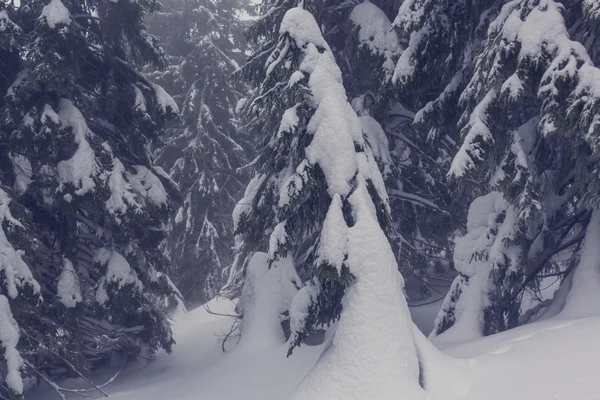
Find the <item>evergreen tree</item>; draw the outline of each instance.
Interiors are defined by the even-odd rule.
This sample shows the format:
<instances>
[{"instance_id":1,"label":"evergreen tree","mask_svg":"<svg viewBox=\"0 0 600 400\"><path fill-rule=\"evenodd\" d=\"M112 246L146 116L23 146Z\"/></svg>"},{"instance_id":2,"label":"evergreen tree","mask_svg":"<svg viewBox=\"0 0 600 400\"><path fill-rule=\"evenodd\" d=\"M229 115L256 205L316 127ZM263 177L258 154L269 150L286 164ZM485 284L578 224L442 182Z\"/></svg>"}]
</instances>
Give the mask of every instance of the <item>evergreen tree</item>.
<instances>
[{"instance_id":1,"label":"evergreen tree","mask_svg":"<svg viewBox=\"0 0 600 400\"><path fill-rule=\"evenodd\" d=\"M305 6L316 16L341 70L348 96L352 99L351 104L360 117L363 128L383 175L388 192L392 219L385 232L392 245L401 270L412 293L417 289L425 296L430 295L431 287L426 277L435 270L449 268L450 238L464 209L454 205L444 182L445 166L453 151L448 143L441 151L410 126L415 115L405 107L417 105L411 92L403 96L390 85L396 61L401 53L402 45L391 28L390 18L398 9L393 1L334 2L320 2L304 1ZM261 3L259 19L245 31L250 39L259 47L242 70L246 76L260 73L270 51L275 46L277 22L290 4L276 1Z\"/></svg>"},{"instance_id":2,"label":"evergreen tree","mask_svg":"<svg viewBox=\"0 0 600 400\"><path fill-rule=\"evenodd\" d=\"M423 395L418 384L418 363L408 308L400 290L403 285L391 247L384 232L390 224L388 195L372 146L363 132L361 121L347 100L340 69L312 14L301 7L289 9L276 23L274 31L279 32L275 46L267 57L264 69L253 69L257 57L252 58L245 73L261 83L256 93L244 108L253 125L262 127L261 151L254 163L256 173L234 213L238 254L230 278L231 290L244 274L247 263L257 251L266 251L268 265L278 269L277 260L291 258L305 284L291 302L289 313L291 327L290 352L317 329L339 319L335 343L328 358L317 366L293 394L291 398L325 398L351 396L350 387L341 384L345 379L370 380L342 366L344 357L358 358L374 367L369 376L378 380L378 384L366 385L373 399L403 393L419 398ZM384 352L373 348L371 344L379 339L393 344ZM315 394L314 378L329 383ZM377 325L377 332L366 332ZM353 343L350 337L363 338Z\"/></svg>"},{"instance_id":3,"label":"evergreen tree","mask_svg":"<svg viewBox=\"0 0 600 400\"><path fill-rule=\"evenodd\" d=\"M177 106L161 87L150 82L138 70L147 61L164 66L164 56L153 37L147 34L143 22L144 15L157 9L157 2L152 0L133 2L21 0L19 7L10 2L3 2L0 17L2 64L0 138L2 145L2 211L6 260L0 270L4 276L0 289L2 308L0 325L12 327L7 338L1 338L7 363L0 367L2 373L8 364L8 387L0 384L0 395L9 397L22 395L22 378L63 371L87 370L105 362L116 352L135 354L142 350L171 349L173 341L166 312L176 301L179 294L167 276L169 265L158 245L164 239L166 228L164 217L170 206L167 191L173 184L154 163L150 148L160 143L164 122L177 111ZM22 338L15 341L15 331Z\"/></svg>"},{"instance_id":4,"label":"evergreen tree","mask_svg":"<svg viewBox=\"0 0 600 400\"><path fill-rule=\"evenodd\" d=\"M171 222L172 228L169 246L175 268L172 275L175 283L190 304L197 305L214 298L224 282L224 270L232 264L233 231L230 216L242 185L237 170L243 164L245 143L236 134L234 113L243 88L231 75L235 72L243 43L240 43L240 27L235 15L244 3L237 1L188 1L168 1L161 12L149 20L150 28L159 35L169 53L172 64L163 72L153 73L154 79L172 89L176 99L181 99L181 121L168 129L168 141L161 150L158 162L169 172L170 176L181 188L183 201Z\"/></svg>"},{"instance_id":5,"label":"evergreen tree","mask_svg":"<svg viewBox=\"0 0 600 400\"><path fill-rule=\"evenodd\" d=\"M496 246L496 255L487 257L488 279L483 286L487 302L480 330L487 335L519 324L521 298L525 290L536 290L545 271L565 276L572 270L582 234L575 234L590 215L584 208L594 205L597 198L594 175L596 139L599 127L593 116L598 108L597 70L584 46L594 43L593 37L583 45L570 37L569 28L580 32L584 23L589 23L591 6L576 0L569 9L554 1L493 1L481 3L414 0L402 4L395 24L410 41L396 66L394 79L404 90L426 82L434 93L433 100L419 111L415 127L431 134L445 133L460 145L449 167L449 178L463 190L500 190L510 205L499 230L512 233ZM469 276L460 274L445 304L456 304L457 295L466 291ZM437 321L455 321L455 307L443 308ZM566 249L573 250L573 258L566 262L552 256ZM442 72L439 80L427 78L422 73L435 73L435 68ZM451 324L437 324L435 335L447 329ZM436 19L448 23L433 24ZM553 29L538 29L542 25Z\"/></svg>"}]
</instances>

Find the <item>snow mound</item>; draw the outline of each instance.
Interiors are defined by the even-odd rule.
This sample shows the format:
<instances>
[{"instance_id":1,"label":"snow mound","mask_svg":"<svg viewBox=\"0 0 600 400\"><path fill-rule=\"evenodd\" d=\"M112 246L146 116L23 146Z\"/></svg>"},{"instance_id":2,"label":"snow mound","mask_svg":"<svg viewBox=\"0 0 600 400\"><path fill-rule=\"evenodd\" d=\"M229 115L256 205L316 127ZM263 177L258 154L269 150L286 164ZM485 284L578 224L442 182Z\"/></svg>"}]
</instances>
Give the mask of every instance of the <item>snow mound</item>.
<instances>
[{"instance_id":1,"label":"snow mound","mask_svg":"<svg viewBox=\"0 0 600 400\"><path fill-rule=\"evenodd\" d=\"M43 19L49 27L53 29L59 24L70 24L71 20L69 11L61 1L62 0L51 0L48 4L43 7L42 12L39 19Z\"/></svg>"},{"instance_id":2,"label":"snow mound","mask_svg":"<svg viewBox=\"0 0 600 400\"><path fill-rule=\"evenodd\" d=\"M245 280L240 300L241 312L243 316L240 326L241 338L240 347L246 351L255 351L260 349L276 347L285 343L284 333L281 326L281 315L289 309L300 281L297 275L291 258L280 259L272 263L269 269L269 257L267 253L257 252L252 256L247 267Z\"/></svg>"},{"instance_id":3,"label":"snow mound","mask_svg":"<svg viewBox=\"0 0 600 400\"><path fill-rule=\"evenodd\" d=\"M403 286L402 278L397 272L397 265L389 244L376 219L364 181L360 181L358 186L349 199L356 213L356 223L348 229L348 264L350 271L356 278L355 283L347 289L343 302L343 310L331 345L308 375L292 393L288 400L381 399L404 398L415 400L427 398L426 392L419 386L419 361L413 341L413 333L407 304L399 288Z\"/></svg>"}]
</instances>

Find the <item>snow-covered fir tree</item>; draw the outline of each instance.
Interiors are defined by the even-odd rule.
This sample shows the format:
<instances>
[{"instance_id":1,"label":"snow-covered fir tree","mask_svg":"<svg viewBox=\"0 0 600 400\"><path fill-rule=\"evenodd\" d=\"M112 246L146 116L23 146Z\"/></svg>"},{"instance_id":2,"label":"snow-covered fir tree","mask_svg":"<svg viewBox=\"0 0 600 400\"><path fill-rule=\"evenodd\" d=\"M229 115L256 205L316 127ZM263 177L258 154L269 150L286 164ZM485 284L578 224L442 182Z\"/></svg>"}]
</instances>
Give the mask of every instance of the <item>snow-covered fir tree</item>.
<instances>
[{"instance_id":1,"label":"snow-covered fir tree","mask_svg":"<svg viewBox=\"0 0 600 400\"><path fill-rule=\"evenodd\" d=\"M454 255L460 273L439 317L434 336L449 328L464 310L460 296L474 290L475 280L486 301L482 314L467 317L480 324L475 331L488 334L516 326L522 318L521 299L526 290L536 291L545 273L567 276L572 272L582 238L581 226L591 215L585 208L596 206L597 193L595 176L598 129L598 70L589 54L594 55L594 36L580 33L593 31L594 2L572 1L567 8L557 1L492 1L480 3L416 0L404 2L394 23L409 42L397 64L393 79L402 88L417 88L426 81L434 98L417 113L416 127L443 142L443 132L460 144L448 169L448 178L464 190L500 191L508 206L497 218L494 235L509 234L503 238L499 236L480 262L477 246L469 250L473 256ZM474 279L470 272L474 262L488 279ZM572 257L555 258L556 253L570 251ZM477 312L478 307L470 307L471 312Z\"/></svg>"},{"instance_id":2,"label":"snow-covered fir tree","mask_svg":"<svg viewBox=\"0 0 600 400\"><path fill-rule=\"evenodd\" d=\"M164 56L153 37L147 34L143 22L144 15L157 9L158 2L151 0L132 2L32 0L19 3L3 2L0 9L1 53L0 139L2 147L0 207L2 220L2 261L0 269L0 340L4 349L0 364L0 395L9 398L22 396L25 381L91 369L107 361L114 353L136 354L142 350L170 349L173 343L166 310L175 305L179 294L167 276L169 265L158 245L163 241L166 231L165 217L170 207L167 191L173 184L165 173L153 162L151 147L160 143L164 122L177 111L177 106L161 87L148 81L138 70L148 61L164 65Z\"/></svg>"},{"instance_id":3,"label":"snow-covered fir tree","mask_svg":"<svg viewBox=\"0 0 600 400\"><path fill-rule=\"evenodd\" d=\"M390 85L395 63L402 51L403 45L391 28L391 21L398 9L393 1L321 2L304 1L305 5L316 16L344 77L346 91L368 137L388 189L391 212L391 222L384 230L392 245L401 270L413 294L415 288L427 296L433 291L426 277L435 270L448 270L451 251L450 237L458 221L465 215L464 207L454 202L444 182L446 168L444 164L454 151L450 139L441 149L410 126L415 116L407 107L417 109L423 105L421 99L408 92L404 95ZM259 19L246 31L252 41L257 39L258 49L243 68L245 72L260 70L276 41L276 27L284 12L291 6L290 2L261 2Z\"/></svg>"},{"instance_id":4,"label":"snow-covered fir tree","mask_svg":"<svg viewBox=\"0 0 600 400\"><path fill-rule=\"evenodd\" d=\"M249 100L246 110L253 123L262 126L262 149L254 163L256 172L234 214L238 254L230 278L231 289L244 274L251 257L258 251L266 252L265 263L272 268L282 268L279 261L290 258L304 283L293 299L288 311L291 325L290 352L316 330L339 319L333 343L326 357L318 364L292 394L293 399L324 399L356 396L352 385L344 385L348 381L362 381L364 398L380 398L396 394L422 398L424 394L418 383L419 366L408 308L401 290L403 284L392 249L384 232L389 225L389 204L384 182L371 144L358 116L347 100L340 69L312 14L301 6L288 10L277 24L278 36L274 50L270 51L263 70L251 71L261 83L256 95ZM246 302L239 305L243 320L251 317L253 311ZM256 286L252 279L257 275L247 273L243 293L248 285ZM384 351L375 344L382 341L390 344ZM349 358L360 363L362 368L353 368ZM327 385L314 386L314 380L325 381Z\"/></svg>"},{"instance_id":5,"label":"snow-covered fir tree","mask_svg":"<svg viewBox=\"0 0 600 400\"><path fill-rule=\"evenodd\" d=\"M427 297L435 290L428 280L428 275L448 269L451 244L448 239L453 229L452 219L461 215L461 206L456 211L444 180L445 170L442 162L450 158L447 146L440 149L410 127L415 115L408 108L417 109L422 100L408 92L404 93L391 85L395 64L401 55L404 45L392 28L391 20L397 11L396 5L390 1L366 1L352 2L307 2L319 17L319 23L342 71L347 93L360 119L383 175L389 196L392 220L385 232L392 245L401 271L407 280L407 287L412 295Z\"/></svg>"},{"instance_id":6,"label":"snow-covered fir tree","mask_svg":"<svg viewBox=\"0 0 600 400\"><path fill-rule=\"evenodd\" d=\"M162 11L149 20L151 30L158 35L169 53L171 65L165 70L153 73L154 80L172 89L176 99L181 99L181 121L168 129L168 138L160 152L158 161L181 188L182 202L171 221L172 230L168 241L174 267L172 278L190 305L199 305L215 296L224 282L224 270L232 264L233 230L230 215L242 191L244 178L236 170L243 165L245 144L236 132L235 115L236 105L244 89L232 75L238 68L237 60L241 59L241 27L234 14L244 6L240 1L186 1L164 2Z\"/></svg>"}]
</instances>

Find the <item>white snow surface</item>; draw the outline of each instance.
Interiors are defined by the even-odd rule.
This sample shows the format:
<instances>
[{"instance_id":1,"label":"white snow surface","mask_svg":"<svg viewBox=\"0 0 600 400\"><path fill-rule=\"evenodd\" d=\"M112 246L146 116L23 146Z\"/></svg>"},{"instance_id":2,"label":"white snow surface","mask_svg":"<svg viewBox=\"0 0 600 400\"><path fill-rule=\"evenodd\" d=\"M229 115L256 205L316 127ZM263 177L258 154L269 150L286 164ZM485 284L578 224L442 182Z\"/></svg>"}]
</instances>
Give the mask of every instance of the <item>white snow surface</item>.
<instances>
[{"instance_id":1,"label":"white snow surface","mask_svg":"<svg viewBox=\"0 0 600 400\"><path fill-rule=\"evenodd\" d=\"M3 295L0 294L0 345L3 349L3 358L5 359L7 370L6 376L2 377L9 388L13 391L20 394L23 392L23 382L20 370L23 364L23 360L16 348L19 340L19 329L17 324L13 317L8 299Z\"/></svg>"},{"instance_id":2,"label":"white snow surface","mask_svg":"<svg viewBox=\"0 0 600 400\"><path fill-rule=\"evenodd\" d=\"M18 154L14 153L10 153L10 157L13 164L13 171L15 175L15 181L13 185L13 189L18 195L22 194L26 192L29 185L32 181L31 179L33 172L32 166L29 160L25 156Z\"/></svg>"},{"instance_id":3,"label":"white snow surface","mask_svg":"<svg viewBox=\"0 0 600 400\"><path fill-rule=\"evenodd\" d=\"M597 400L600 396L597 378L600 371L596 356L600 353L600 343L596 338L600 325L600 318L569 320L556 318L530 324L499 334L458 344L437 344L437 338L430 343L415 330L413 334L424 367L423 376L430 400ZM227 343L226 352L222 352L219 337L229 331L232 321L230 317L210 314L207 309L220 314L234 315L234 303L227 300L216 299L189 313L179 315L174 322L174 334L177 342L171 356L161 351L154 362L142 360L126 367L113 383L103 389L109 393L109 400L195 400L199 398L224 400L235 399L258 400L285 400L298 383L316 363L327 344L313 347L303 346L295 350L291 358L286 358L287 344L277 345L254 351L246 351L235 345L235 339ZM48 400L57 396L45 383L38 388L27 394L27 400ZM122 364L115 362L113 368L101 371L92 376L96 383L106 382ZM89 387L80 379L69 379L60 383L67 388ZM413 308L415 320L419 319L422 308ZM76 394L67 394L67 400L80 399ZM365 400L358 395L351 395L345 399ZM333 331L326 334L325 344L329 342ZM403 398L396 395L389 400ZM379 343L385 348L389 343Z\"/></svg>"},{"instance_id":4,"label":"white snow surface","mask_svg":"<svg viewBox=\"0 0 600 400\"><path fill-rule=\"evenodd\" d=\"M43 7L42 12L39 19L44 19L49 27L53 29L59 24L70 24L71 20L69 11L61 1L62 0L51 0L48 4Z\"/></svg>"}]
</instances>

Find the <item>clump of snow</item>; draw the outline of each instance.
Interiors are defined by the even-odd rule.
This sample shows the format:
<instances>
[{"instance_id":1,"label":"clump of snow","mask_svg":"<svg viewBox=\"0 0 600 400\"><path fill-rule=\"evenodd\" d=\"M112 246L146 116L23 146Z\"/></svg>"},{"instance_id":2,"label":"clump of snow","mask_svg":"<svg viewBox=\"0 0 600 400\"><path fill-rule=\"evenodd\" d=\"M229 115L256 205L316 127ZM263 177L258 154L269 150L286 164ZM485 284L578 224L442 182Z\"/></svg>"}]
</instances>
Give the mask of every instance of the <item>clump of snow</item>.
<instances>
[{"instance_id":1,"label":"clump of snow","mask_svg":"<svg viewBox=\"0 0 600 400\"><path fill-rule=\"evenodd\" d=\"M349 183L357 172L358 167L355 152L355 144L365 147L360 121L347 101L345 91L341 83L340 72L333 58L332 54L328 51L322 54L310 43L301 67L313 69L309 79L309 86L313 94L317 108L307 127L307 131L315 136L306 150L307 159L313 165L317 164L321 167L327 182L329 193L332 197L335 193L345 196L351 191ZM314 65L310 65L307 61L314 58Z\"/></svg>"},{"instance_id":2,"label":"clump of snow","mask_svg":"<svg viewBox=\"0 0 600 400\"><path fill-rule=\"evenodd\" d=\"M367 115L359 116L363 130L363 132L375 159L380 163L383 169L382 174L384 177L391 172L392 159L389 149L389 143L385 132L377 120Z\"/></svg>"},{"instance_id":3,"label":"clump of snow","mask_svg":"<svg viewBox=\"0 0 600 400\"><path fill-rule=\"evenodd\" d=\"M297 114L297 109L298 105L296 105L284 111L279 127L277 134L279 138L283 132L293 132L294 128L299 124L299 118Z\"/></svg>"},{"instance_id":4,"label":"clump of snow","mask_svg":"<svg viewBox=\"0 0 600 400\"><path fill-rule=\"evenodd\" d=\"M57 293L59 301L67 308L72 308L82 301L82 297L77 274L73 265L69 259L65 258L63 260L63 269L59 277L59 280L57 286Z\"/></svg>"},{"instance_id":5,"label":"clump of snow","mask_svg":"<svg viewBox=\"0 0 600 400\"><path fill-rule=\"evenodd\" d=\"M268 251L269 261L277 259L277 253L280 246L284 246L288 241L288 235L286 229L286 221L283 221L275 226L269 238L269 247Z\"/></svg>"},{"instance_id":6,"label":"clump of snow","mask_svg":"<svg viewBox=\"0 0 600 400\"><path fill-rule=\"evenodd\" d=\"M288 341L294 344L297 340L297 335L305 325L306 320L309 316L309 306L314 303L320 291L320 287L317 278L313 278L313 279L300 288L296 295L294 296L289 310L291 335Z\"/></svg>"},{"instance_id":7,"label":"clump of snow","mask_svg":"<svg viewBox=\"0 0 600 400\"><path fill-rule=\"evenodd\" d=\"M125 168L121 161L114 156L112 162L113 167L108 178L108 186L111 194L105 205L109 213L114 216L115 220L120 224L121 220L117 215L126 213L129 207L133 207L136 211L142 208L138 202L135 195L132 191L132 186L125 178L126 175ZM139 180L134 181L140 186L143 186ZM144 192L141 194L147 194L147 191L144 187Z\"/></svg>"},{"instance_id":8,"label":"clump of snow","mask_svg":"<svg viewBox=\"0 0 600 400\"><path fill-rule=\"evenodd\" d=\"M240 326L241 338L240 347L246 351L255 351L261 349L270 348L285 343L285 339L281 324L281 315L289 309L300 281L290 257L280 258L269 267L269 259L266 253L257 252L253 255L248 264L239 305L243 316Z\"/></svg>"},{"instance_id":9,"label":"clump of snow","mask_svg":"<svg viewBox=\"0 0 600 400\"><path fill-rule=\"evenodd\" d=\"M33 173L32 167L30 162L25 156L18 154L10 153L10 157L13 164L13 171L15 175L15 181L13 185L13 189L16 194L22 194L26 192L28 188L30 183L32 182L31 178Z\"/></svg>"},{"instance_id":10,"label":"clump of snow","mask_svg":"<svg viewBox=\"0 0 600 400\"><path fill-rule=\"evenodd\" d=\"M349 399L370 399L406 398L411 400L426 399L426 393L419 385L419 362L416 351L408 307L399 287L403 286L402 278L397 272L397 265L391 247L379 225L364 180L359 178L358 186L349 199L355 213L356 223L348 229L348 258L347 263L351 273L356 277L356 282L347 289L343 301L343 310L331 346L307 376L290 395L289 400Z\"/></svg>"},{"instance_id":11,"label":"clump of snow","mask_svg":"<svg viewBox=\"0 0 600 400\"><path fill-rule=\"evenodd\" d=\"M170 112L174 113L179 113L179 109L176 103L172 97L159 85L155 84L151 84L153 89L155 93L155 97L158 104L161 108L164 114Z\"/></svg>"},{"instance_id":12,"label":"clump of snow","mask_svg":"<svg viewBox=\"0 0 600 400\"><path fill-rule=\"evenodd\" d=\"M0 294L0 345L3 349L3 356L6 362L7 370L4 380L9 389L18 394L23 394L23 382L21 374L21 369L23 365L23 361L16 347L19 341L19 328L12 314L8 300L4 295Z\"/></svg>"},{"instance_id":13,"label":"clump of snow","mask_svg":"<svg viewBox=\"0 0 600 400\"><path fill-rule=\"evenodd\" d=\"M328 49L329 47L322 36L319 28L314 18L311 13L301 8L296 7L287 11L281 23L279 32L280 36L288 34L294 38L297 46L301 48L310 43L314 45Z\"/></svg>"},{"instance_id":14,"label":"clump of snow","mask_svg":"<svg viewBox=\"0 0 600 400\"><path fill-rule=\"evenodd\" d=\"M470 232L483 227L487 227L495 216L507 208L508 204L500 192L493 191L485 195L478 197L470 204L467 219L467 231Z\"/></svg>"},{"instance_id":15,"label":"clump of snow","mask_svg":"<svg viewBox=\"0 0 600 400\"><path fill-rule=\"evenodd\" d=\"M252 210L252 205L257 194L260 188L264 182L267 176L259 174L253 177L246 188L243 198L237 203L232 214L234 225L236 228L240 221L242 215L246 214Z\"/></svg>"},{"instance_id":16,"label":"clump of snow","mask_svg":"<svg viewBox=\"0 0 600 400\"><path fill-rule=\"evenodd\" d=\"M140 165L137 165L133 167L137 173L126 173L129 183L133 189L152 204L160 207L166 205L168 201L168 197L166 191L159 178L154 173L144 166Z\"/></svg>"},{"instance_id":17,"label":"clump of snow","mask_svg":"<svg viewBox=\"0 0 600 400\"><path fill-rule=\"evenodd\" d=\"M365 0L354 8L350 15L350 19L358 28L358 38L361 45L367 47L373 54L380 55L384 57L383 67L386 72L387 79L391 78L394 68L394 59L400 50L397 36L393 29L390 21L381 9L369 1Z\"/></svg>"},{"instance_id":18,"label":"clump of snow","mask_svg":"<svg viewBox=\"0 0 600 400\"><path fill-rule=\"evenodd\" d=\"M309 179L308 170L310 166L307 160L303 160L296 169L295 173L288 177L283 183L280 189L279 207L290 204L291 200L297 196L298 196L301 191L310 178Z\"/></svg>"},{"instance_id":19,"label":"clump of snow","mask_svg":"<svg viewBox=\"0 0 600 400\"><path fill-rule=\"evenodd\" d=\"M84 195L95 187L94 179L97 175L99 169L96 161L94 152L87 139L93 136L93 134L88 127L84 117L75 105L69 100L65 99L61 99L59 103L59 110L58 115L63 126L72 128L74 137L74 141L77 145L77 149L71 158L67 160L60 161L57 167L59 179L59 191L63 190L65 184L72 184L76 189L75 194L80 195Z\"/></svg>"},{"instance_id":20,"label":"clump of snow","mask_svg":"<svg viewBox=\"0 0 600 400\"><path fill-rule=\"evenodd\" d=\"M48 26L53 29L59 24L70 24L71 20L70 13L61 0L51 0L48 4L43 7L42 12L39 18L45 21Z\"/></svg>"},{"instance_id":21,"label":"clump of snow","mask_svg":"<svg viewBox=\"0 0 600 400\"><path fill-rule=\"evenodd\" d=\"M425 33L422 31L413 31L410 36L408 46L401 54L394 68L394 72L391 80L395 83L405 83L414 72L415 71L414 58L416 58L415 54L415 50L420 47L423 40L425 40Z\"/></svg>"},{"instance_id":22,"label":"clump of snow","mask_svg":"<svg viewBox=\"0 0 600 400\"><path fill-rule=\"evenodd\" d=\"M143 290L143 284L139 279L137 274L123 256L115 250L104 248L98 250L94 258L95 262L106 266L106 272L99 282L96 294L96 299L99 304L103 304L110 299L106 289L108 284L115 284L118 291L129 285L140 292Z\"/></svg>"},{"instance_id":23,"label":"clump of snow","mask_svg":"<svg viewBox=\"0 0 600 400\"><path fill-rule=\"evenodd\" d=\"M289 87L292 87L305 78L304 74L300 71L295 71L290 77L288 84Z\"/></svg>"},{"instance_id":24,"label":"clump of snow","mask_svg":"<svg viewBox=\"0 0 600 400\"><path fill-rule=\"evenodd\" d=\"M45 123L47 119L48 120L49 120L55 124L59 124L60 123L60 119L58 115L52 108L50 105L46 104L44 108L40 117L40 122Z\"/></svg>"},{"instance_id":25,"label":"clump of snow","mask_svg":"<svg viewBox=\"0 0 600 400\"><path fill-rule=\"evenodd\" d=\"M247 103L248 99L246 98L242 98L236 103L235 114L239 115L242 111L244 107Z\"/></svg>"},{"instance_id":26,"label":"clump of snow","mask_svg":"<svg viewBox=\"0 0 600 400\"><path fill-rule=\"evenodd\" d=\"M460 178L470 169L474 166L476 160L482 160L484 151L482 147L481 143L486 143L493 142L493 137L488 126L487 113L492 103L497 96L497 91L492 88L478 104L471 113L469 122L463 131L464 138L461 147L453 159L448 174L449 177L453 177Z\"/></svg>"}]
</instances>

